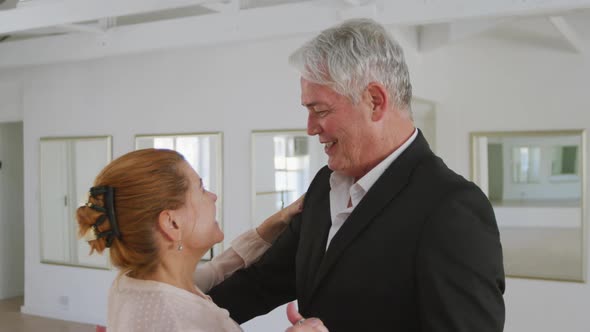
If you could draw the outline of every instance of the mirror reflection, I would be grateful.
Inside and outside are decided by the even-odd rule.
[[[564,146],[557,146],[552,149],[551,170],[551,179],[554,181],[564,180],[579,181],[579,177],[578,175],[580,162],[579,153],[578,154],[579,148],[577,145],[568,145]]]
[[[510,276],[579,281],[585,280],[583,202],[583,174],[579,171],[584,169],[584,158],[580,154],[584,150],[584,131],[511,132],[472,133],[472,161],[473,179],[488,196],[494,208],[500,232],[504,251],[505,273]]]
[[[137,135],[135,141],[136,149],[153,148],[174,150],[182,154],[190,165],[196,170],[203,180],[204,187],[217,195],[217,219],[223,231],[222,211],[222,134],[218,132],[214,133],[172,134],[150,135]],[[216,254],[222,252],[222,244],[218,244],[213,247],[209,253],[203,257],[203,260],[210,260]]]
[[[39,192],[40,204],[40,232],[41,262],[48,263],[103,268],[109,268],[108,255],[89,255],[87,243],[82,239],[77,239],[77,225],[75,219],[75,209],[86,202],[87,193],[93,182],[95,177],[111,160],[111,139],[108,135],[99,137],[40,138],[40,188]]]
[[[278,130],[276,131],[256,131],[252,133],[252,154],[253,200],[253,214],[252,219],[256,226],[270,215],[294,201],[304,193],[318,170],[327,164],[327,157],[323,151],[323,147],[316,138],[308,136],[305,130],[292,130],[284,131]]]

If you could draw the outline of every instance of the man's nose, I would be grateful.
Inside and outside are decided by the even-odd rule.
[[[309,117],[308,115],[307,130],[307,134],[311,136],[319,134],[321,131],[321,129],[319,125],[315,119],[310,115]]]

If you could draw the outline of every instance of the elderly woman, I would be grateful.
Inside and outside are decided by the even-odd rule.
[[[129,153],[113,161],[101,171],[89,193],[88,203],[77,210],[77,217],[80,235],[88,241],[92,251],[102,253],[105,248],[109,248],[111,263],[121,271],[110,289],[107,328],[109,332],[126,331],[241,331],[240,327],[230,318],[227,311],[216,306],[204,292],[238,269],[249,265],[258,259],[288,224],[291,217],[300,211],[301,199],[267,219],[256,229],[245,233],[232,242],[232,246],[207,264],[196,266],[213,245],[222,241],[224,235],[215,219],[216,209],[216,195],[206,190],[200,177],[184,159],[182,155],[172,150],[146,149]],[[292,327],[289,331],[327,331],[318,319],[299,320],[300,325]],[[289,319],[301,318],[290,307]]]

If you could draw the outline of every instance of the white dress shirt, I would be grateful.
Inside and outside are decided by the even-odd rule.
[[[397,149],[361,178],[355,183],[353,177],[347,176],[336,171],[331,174],[330,181],[330,208],[332,224],[330,228],[326,245],[326,251],[332,239],[345,222],[350,214],[377,180],[401,153],[414,141],[419,131],[415,128],[413,134]],[[348,207],[349,200],[353,206]]]

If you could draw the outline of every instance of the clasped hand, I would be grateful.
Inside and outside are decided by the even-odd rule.
[[[327,328],[323,324],[321,320],[317,318],[303,318],[296,308],[294,302],[292,302],[287,305],[287,316],[289,321],[294,325],[290,327],[284,332],[329,332]]]

